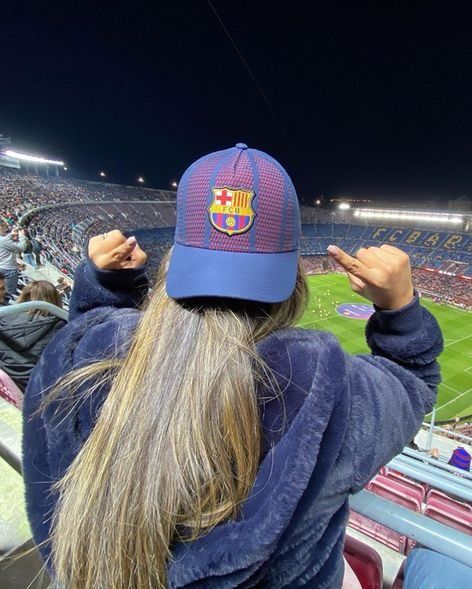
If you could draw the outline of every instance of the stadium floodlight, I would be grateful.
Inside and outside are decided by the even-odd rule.
[[[16,152],[11,150],[4,151],[7,156],[20,160],[33,163],[42,164],[47,164],[59,166],[64,166],[64,162],[60,161],[50,160],[45,158]]]
[[[321,200],[319,199],[316,200],[316,205],[320,205],[321,204]]]
[[[413,221],[439,223],[457,225],[463,223],[463,219],[462,215],[444,213],[413,211],[404,211],[381,209],[358,209],[354,212],[354,216],[367,219],[379,219],[405,221]]]
[[[178,183],[175,181],[174,180],[171,184],[172,187],[176,188],[178,187]]]
[[[143,184],[145,181],[143,177],[141,176],[140,175],[137,179],[137,182]]]
[[[64,166],[63,169],[64,171],[68,171],[68,167],[66,166]]]
[[[341,202],[338,207],[341,210],[346,210],[350,209],[350,204],[346,202]]]
[[[100,177],[106,177],[106,173],[104,171],[100,171],[99,174]]]

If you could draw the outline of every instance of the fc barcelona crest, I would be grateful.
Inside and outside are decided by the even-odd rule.
[[[217,230],[230,236],[243,233],[249,230],[253,223],[256,214],[252,206],[252,202],[255,195],[254,192],[241,189],[224,188],[213,188],[213,201],[208,210],[211,224]]]

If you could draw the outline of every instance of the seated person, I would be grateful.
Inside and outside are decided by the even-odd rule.
[[[0,368],[11,378],[21,391],[25,391],[31,372],[39,359],[43,350],[59,329],[65,325],[64,321],[46,311],[37,310],[24,312],[4,316],[0,316]],[[62,306],[61,298],[53,285],[46,281],[31,281],[25,286],[17,300],[17,304],[32,301],[45,301],[60,307]]]
[[[70,295],[72,290],[71,286],[62,275],[57,280],[56,289],[58,290],[59,294],[64,295],[64,296],[67,301],[70,297]]]

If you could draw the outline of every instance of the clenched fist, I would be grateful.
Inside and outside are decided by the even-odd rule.
[[[127,238],[118,230],[114,230],[91,238],[88,247],[88,254],[90,259],[98,268],[106,270],[114,270],[136,268],[145,264],[147,257],[145,253],[139,246],[134,236]]]
[[[336,246],[328,246],[328,252],[346,271],[353,291],[358,293],[382,309],[398,309],[408,304],[414,297],[409,256],[399,249],[389,245],[382,245],[378,247],[360,248],[354,258]]]

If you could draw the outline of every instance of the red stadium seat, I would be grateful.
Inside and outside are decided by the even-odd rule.
[[[349,520],[349,526],[387,546],[393,550],[401,554],[406,554],[408,546],[408,541],[407,537],[389,528],[351,510]]]
[[[402,482],[397,479],[393,479],[382,475],[378,475],[369,482],[366,489],[380,496],[414,511],[421,512],[422,503],[424,496],[424,489]]]
[[[416,490],[421,494],[421,502],[424,502],[428,486],[424,483],[422,484],[409,478],[404,475],[393,470],[389,470],[386,474],[387,477],[391,479],[399,482],[404,485]]]
[[[413,511],[420,513],[422,509],[422,501],[424,497],[424,489],[420,486],[405,484],[398,479],[392,478],[379,474],[367,484],[366,489],[384,498]],[[358,514],[351,512],[350,525],[354,528],[377,540],[383,544],[402,554],[408,554],[411,549],[415,546],[415,541],[411,541],[405,536]]]
[[[428,503],[425,509],[425,515],[433,519],[458,530],[468,535],[472,535],[472,514],[465,512],[460,512],[446,504],[439,506],[434,506]]]
[[[344,556],[356,575],[363,589],[381,589],[383,581],[383,569],[381,557],[373,548],[350,536],[346,536],[344,551]]]
[[[444,506],[445,508],[449,507],[456,510],[461,513],[464,512],[468,514],[472,514],[472,506],[468,503],[458,501],[439,491],[432,489],[428,494],[426,504],[431,506],[438,507]]]

